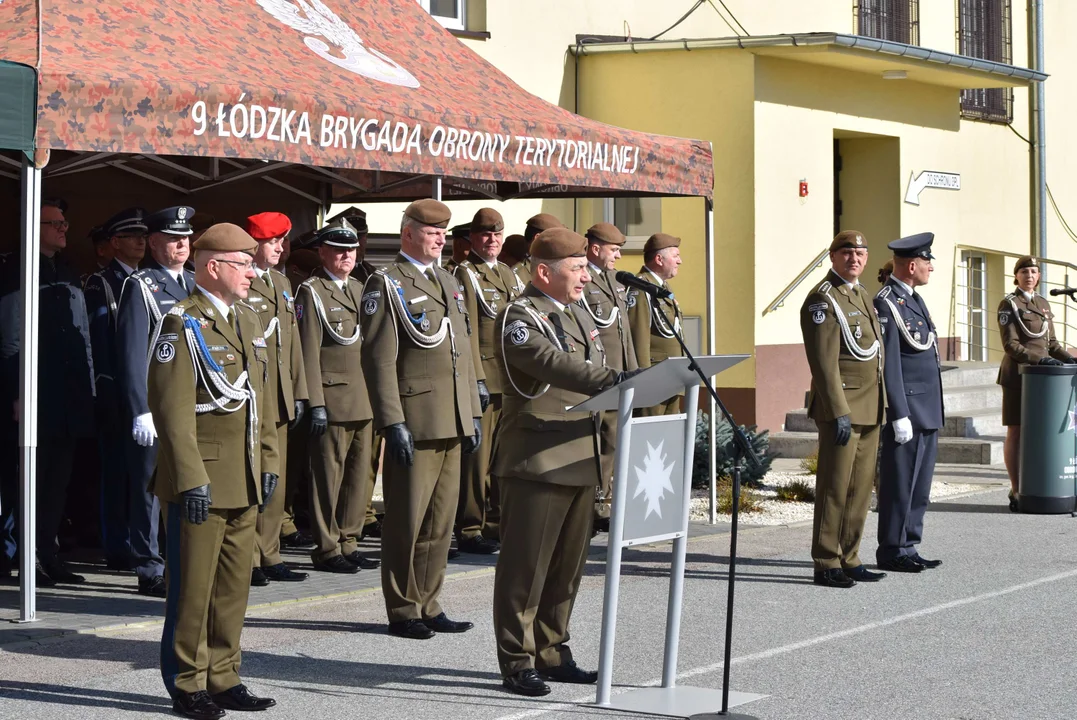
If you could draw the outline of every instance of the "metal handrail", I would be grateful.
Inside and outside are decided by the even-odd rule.
[[[825,248],[803,269],[793,281],[789,283],[769,305],[762,311],[762,317],[782,306],[787,298],[807,277],[811,275],[814,270],[822,265],[823,260],[829,253],[829,248]]]

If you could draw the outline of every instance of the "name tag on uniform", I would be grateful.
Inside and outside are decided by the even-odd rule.
[[[330,312],[342,311],[345,309],[341,307],[331,307],[327,310]]]
[[[265,348],[266,344],[265,339],[261,336],[255,336],[252,340],[252,346],[260,348]]]
[[[409,305],[418,303],[429,299],[429,295],[421,295],[408,301]]]
[[[846,314],[850,317],[857,316],[861,315],[861,312],[855,310],[848,313]]]
[[[252,303],[255,302],[259,302],[263,299],[260,296],[248,294],[247,301]]]
[[[172,305],[174,305],[176,301],[174,300],[161,300],[159,304],[163,306]]]

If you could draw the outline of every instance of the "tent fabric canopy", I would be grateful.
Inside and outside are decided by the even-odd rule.
[[[87,152],[219,157],[350,169],[361,188],[384,185],[381,177],[440,176],[495,183],[505,197],[527,189],[550,187],[562,195],[583,188],[604,188],[614,194],[713,195],[713,160],[709,143],[624,130],[584,118],[529,94],[457,40],[413,0],[244,0],[229,3],[186,0],[97,3],[86,1],[7,0],[0,8],[0,59],[38,69],[36,148]],[[10,134],[14,118],[0,115],[0,142]],[[410,194],[398,190],[392,200]]]

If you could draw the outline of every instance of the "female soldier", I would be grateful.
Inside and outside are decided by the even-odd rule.
[[[1060,365],[1066,363],[1077,363],[1057,341],[1052,321],[1053,315],[1046,299],[1034,293],[1041,276],[1036,260],[1029,256],[1023,256],[1014,266],[1014,284],[1018,287],[1015,291],[1004,297],[998,308],[998,323],[1005,355],[1002,361],[997,382],[1003,387],[1003,423],[1007,428],[1004,450],[1004,460],[1010,480],[1009,506],[1011,511],[1017,511],[1021,408],[1021,383],[1019,364]]]
[[[881,286],[886,284],[893,272],[894,266],[894,260],[890,258],[878,272],[877,279]]]

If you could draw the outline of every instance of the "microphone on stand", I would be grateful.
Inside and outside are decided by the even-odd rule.
[[[1058,288],[1049,290],[1050,296],[1067,295],[1072,299],[1077,300],[1077,296],[1074,295],[1077,294],[1077,288],[1063,287],[1065,288]]]
[[[625,286],[639,290],[659,299],[663,299],[671,297],[674,294],[669,290],[642,279],[626,271],[618,271],[615,275],[616,280]]]

